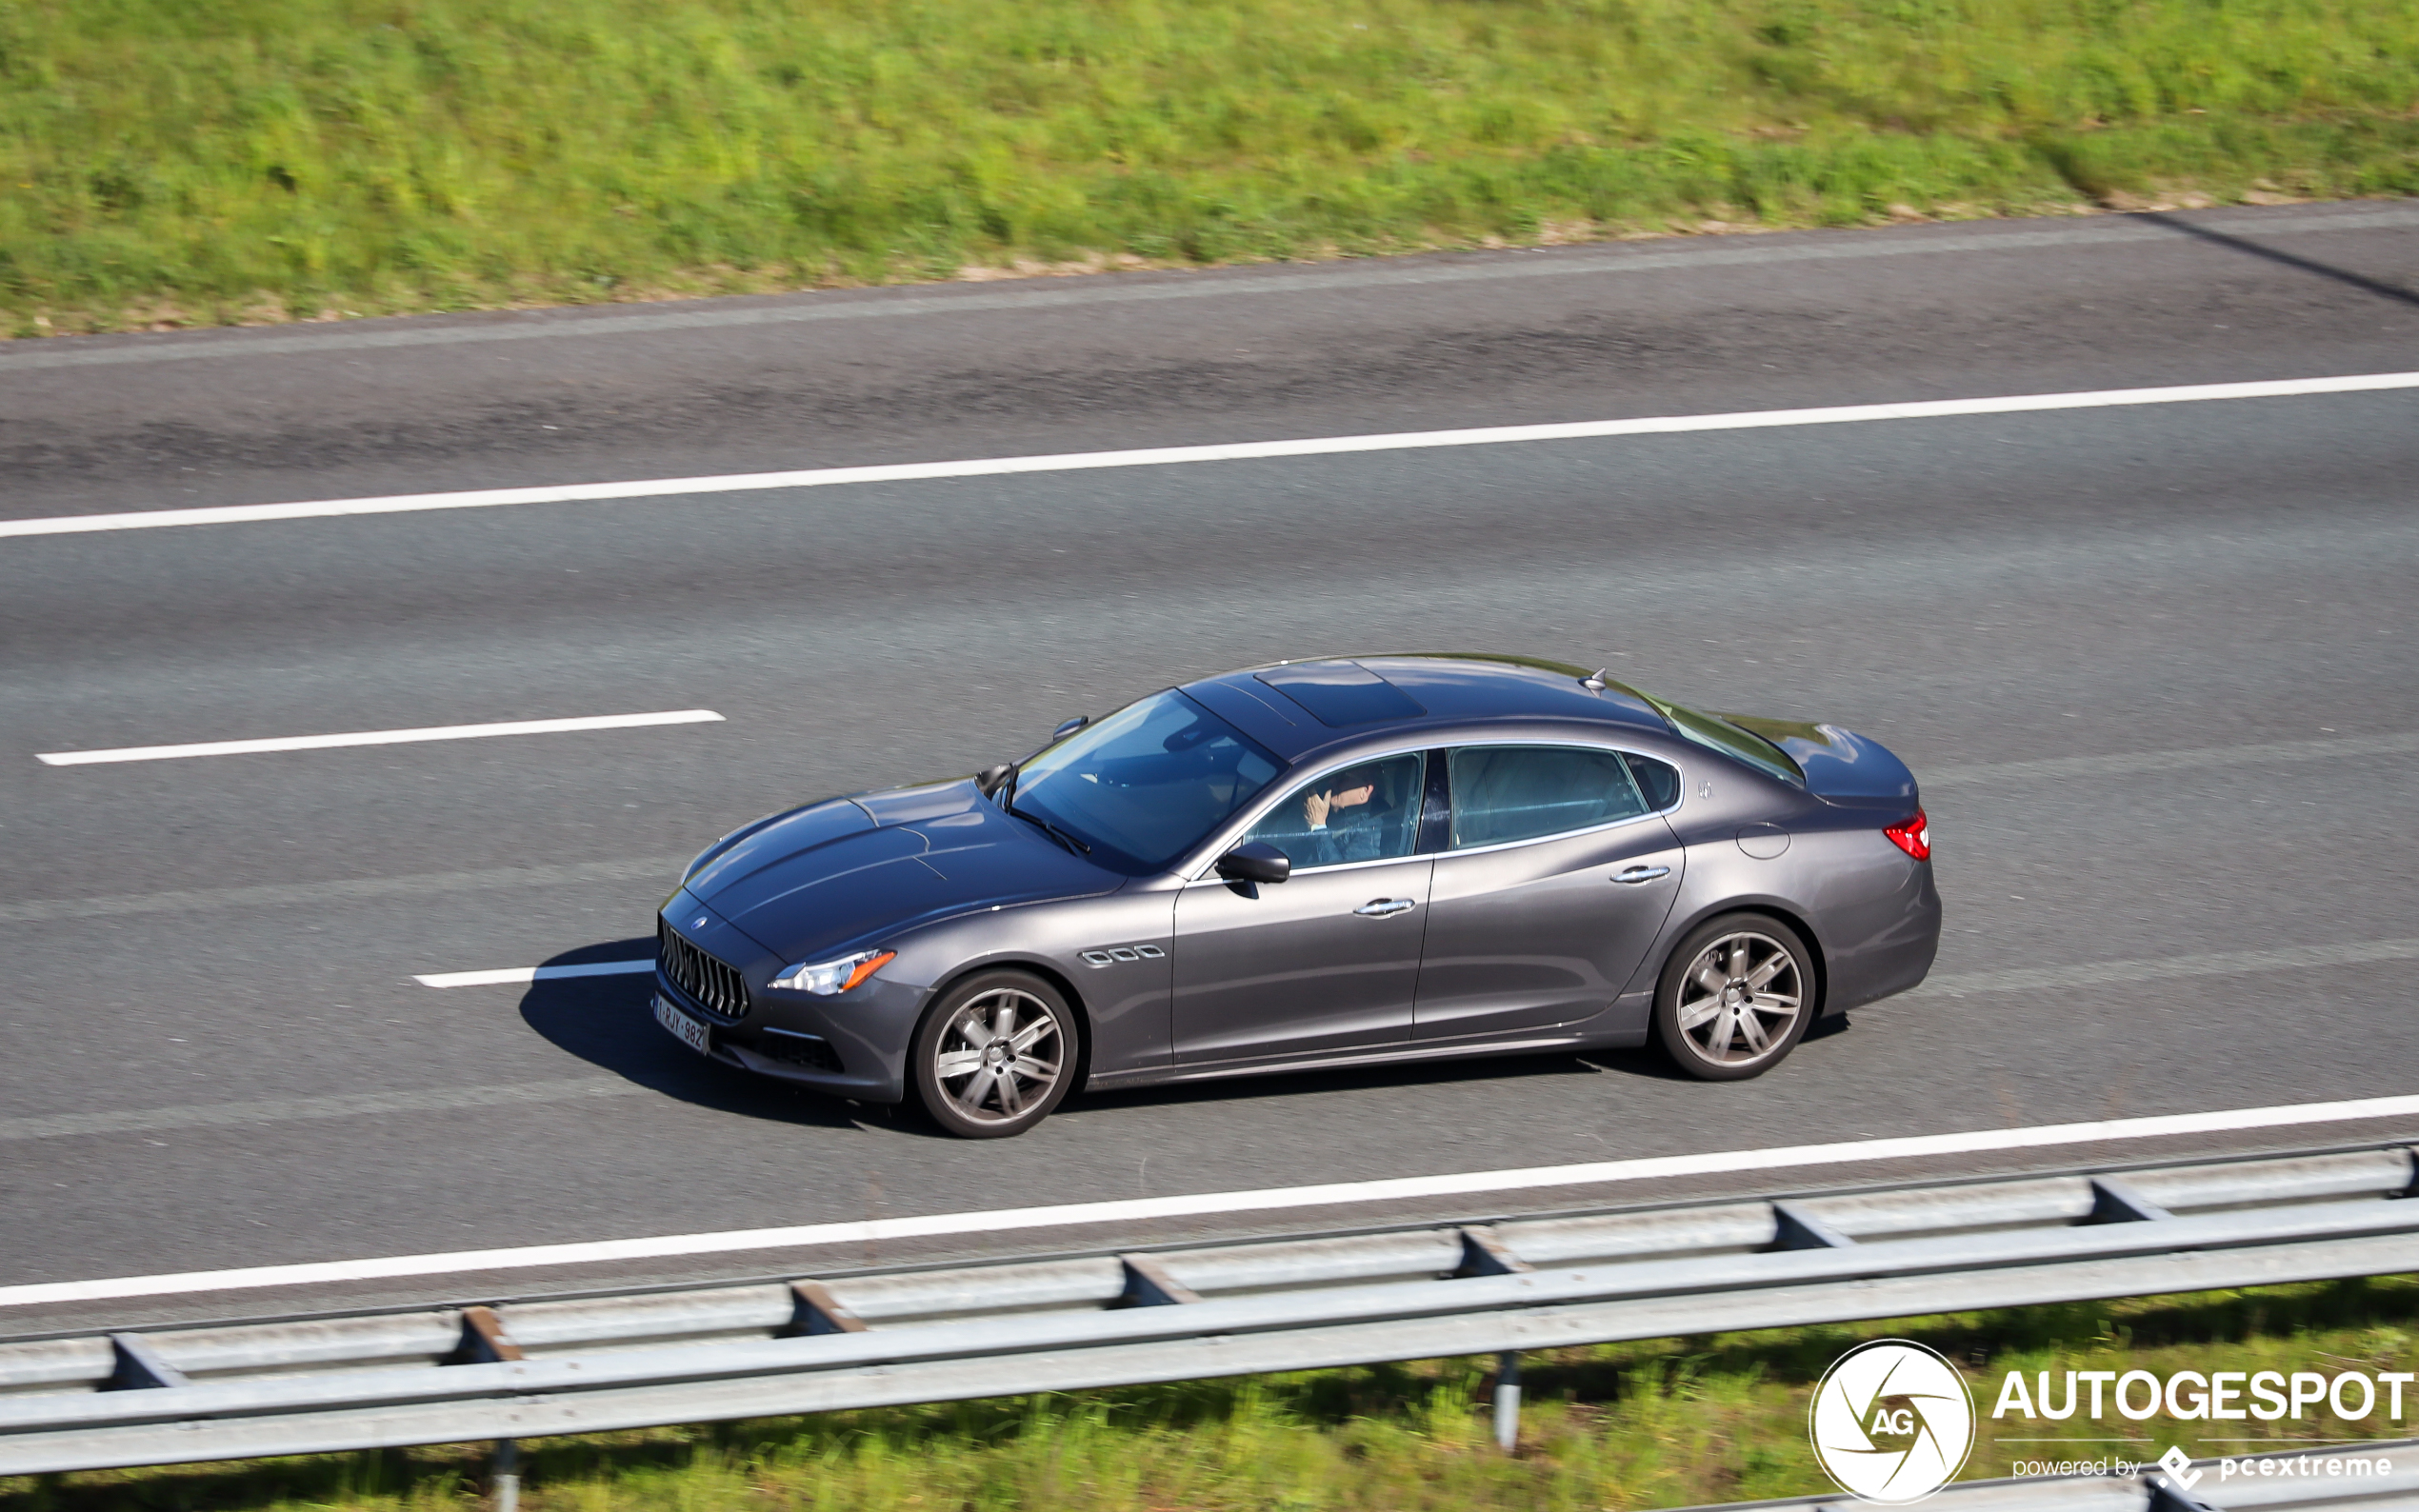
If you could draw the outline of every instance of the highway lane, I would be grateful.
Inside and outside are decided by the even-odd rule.
[[[1325,265],[816,294],[715,302],[8,344],[0,356],[0,516],[221,504],[1320,434],[2402,369],[2419,319],[2411,204],[2388,203],[1698,239]]]
[[[958,1145],[880,1114],[755,1086],[678,1056],[630,978],[434,992],[413,973],[627,955],[679,856],[741,818],[818,793],[961,769],[1020,747],[1058,717],[1222,666],[1339,647],[1485,646],[1607,657],[1623,676],[1719,706],[1825,716],[1876,732],[1926,768],[2419,730],[2412,658],[2411,396],[2371,395],[1277,463],[11,542],[0,553],[0,806],[12,983],[0,1006],[9,1119],[268,1104],[258,1120],[0,1139],[0,1283],[926,1212],[2402,1092],[2412,1064],[2406,959],[2195,976],[2207,954],[2413,937],[2409,754],[2326,755],[2086,780],[1974,774],[1931,793],[1953,929],[1939,969],[1959,978],[2111,960],[2174,961],[2171,978],[2018,992],[1931,993],[1866,1010],[1764,1083],[1713,1089],[1669,1080],[1646,1057],[1564,1058],[1091,1098],[1010,1146]],[[2220,333],[2149,382],[2409,367],[2406,308],[2379,293],[2255,259],[2263,285],[2213,312],[2252,319],[2255,363]],[[76,768],[42,767],[35,751],[698,706],[726,724]],[[2119,320],[2056,360],[2085,377],[2147,368]],[[1733,366],[1679,377],[1738,408],[1805,388]],[[2409,233],[2338,232],[2381,277],[2408,257]],[[1943,353],[1975,393],[2022,389],[1989,355]],[[1523,418],[1535,393],[1461,402],[1461,424]],[[1614,404],[1650,391],[1651,366],[1565,399]],[[312,882],[418,878],[385,895],[315,895]],[[194,894],[80,918],[72,899]],[[556,868],[522,886],[441,881],[512,867]],[[381,1113],[325,1102],[385,1091],[423,1098]],[[105,479],[89,497],[115,508],[145,501]],[[1979,297],[2017,258],[1973,270]]]

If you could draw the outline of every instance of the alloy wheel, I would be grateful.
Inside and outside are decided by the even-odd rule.
[[[1768,934],[1742,928],[1719,936],[1698,952],[1682,975],[1676,1007],[1676,1025],[1691,1053],[1713,1065],[1745,1066],[1789,1047],[1805,1004],[1805,986],[1794,952]]]
[[[1033,994],[1010,986],[980,993],[953,1011],[935,1046],[932,1072],[955,1114],[975,1124],[1008,1124],[1021,1121],[1032,1107],[1049,1100],[1065,1073],[1066,1046],[1057,1017]]]

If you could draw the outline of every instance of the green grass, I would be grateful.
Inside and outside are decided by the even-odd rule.
[[[1529,1356],[1523,1447],[1506,1458],[1490,1442],[1484,1362],[1457,1361],[549,1441],[525,1445],[530,1512],[1491,1512],[1650,1508],[1827,1491],[1804,1431],[1809,1397],[1823,1370],[1852,1343],[1893,1335],[1919,1339],[1968,1363],[1983,1417],[1967,1478],[2006,1476],[2010,1460],[2048,1452],[2007,1436],[2096,1431],[2084,1425],[1995,1422],[1988,1416],[2003,1370],[2412,1369],[2419,1364],[2419,1280],[2398,1278],[1576,1349]],[[108,1472],[0,1482],[0,1512],[117,1512],[137,1509],[375,1512],[475,1508],[483,1451],[474,1446],[155,1471]],[[2381,1413],[2370,1420],[2216,1423],[2225,1434],[2337,1442],[2409,1435]],[[2247,1451],[2205,1442],[2209,1422],[2126,1422],[2110,1411],[2099,1431],[2137,1435],[2128,1458],[2148,1462],[2172,1442],[2195,1454]]]
[[[2160,198],[2314,197],[2419,192],[2419,0],[0,0],[0,328],[23,333],[954,277],[969,265],[1220,262],[1557,240],[1729,226],[1850,225],[1914,213],[1956,217]]]

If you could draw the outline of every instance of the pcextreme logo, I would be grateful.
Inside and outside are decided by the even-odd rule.
[[[1809,1436],[1818,1462],[1842,1489],[1863,1501],[1890,1505],[1910,1503],[1930,1496],[1954,1477],[1966,1462],[1974,1439],[1975,1409],[1969,1388],[1957,1368],[1935,1351],[1908,1340],[1882,1340],[1857,1347],[1836,1361],[1817,1385],[1809,1414]]]

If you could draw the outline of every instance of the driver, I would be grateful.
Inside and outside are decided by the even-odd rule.
[[[1343,769],[1305,795],[1302,808],[1312,856],[1305,859],[1309,865],[1324,865],[1381,858],[1384,850],[1384,822],[1390,806],[1376,799],[1377,766],[1370,765]]]

